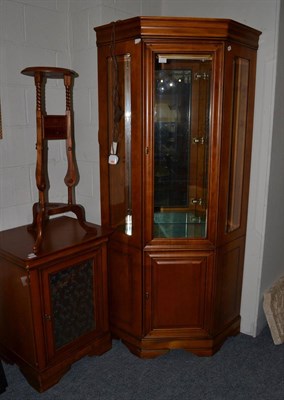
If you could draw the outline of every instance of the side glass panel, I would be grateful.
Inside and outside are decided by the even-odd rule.
[[[132,210],[131,159],[131,59],[130,55],[126,54],[127,55],[115,56],[108,58],[108,114],[109,160],[109,192],[110,216],[111,226],[120,230],[128,235],[132,235]]]
[[[241,221],[241,212],[242,200],[244,165],[245,145],[247,112],[248,88],[249,70],[249,61],[241,58],[236,58],[234,66],[234,80],[233,103],[232,123],[231,134],[230,178],[229,183],[228,208],[227,223],[227,232],[231,232],[240,227]]]
[[[158,55],[155,63],[154,102],[154,229],[154,237],[161,238],[205,238],[207,234],[208,160],[210,125],[211,72],[212,62],[210,55]]]

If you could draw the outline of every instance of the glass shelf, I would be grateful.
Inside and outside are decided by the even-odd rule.
[[[206,234],[206,216],[198,216],[191,212],[163,212],[155,212],[154,217],[154,233],[155,237],[166,238],[203,238]]]

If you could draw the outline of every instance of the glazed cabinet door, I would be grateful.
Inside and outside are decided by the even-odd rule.
[[[99,100],[99,130],[101,189],[101,202],[102,224],[113,229],[115,239],[136,246],[140,245],[141,231],[141,200],[142,196],[141,169],[142,140],[141,135],[141,102],[140,98],[141,88],[141,46],[140,41],[130,40],[122,43],[110,44],[98,49]]]
[[[185,337],[190,338],[198,335],[207,336],[210,331],[210,322],[212,307],[212,289],[214,263],[213,262],[214,258],[213,253],[207,252],[181,252],[177,251],[173,253],[167,252],[158,252],[148,253],[146,257],[146,268],[145,307],[146,311],[145,318],[145,332],[148,337],[159,337],[163,338]]]
[[[47,357],[49,361],[64,355],[69,351],[74,351],[77,342],[77,347],[86,344],[107,330],[107,315],[105,303],[107,294],[104,289],[106,284],[105,270],[103,272],[102,250],[100,248],[84,256],[76,256],[71,259],[54,264],[49,266],[42,271],[43,301],[43,320],[46,339]]]
[[[241,236],[245,235],[246,229],[248,202],[251,152],[252,140],[253,117],[256,59],[256,51],[234,43],[227,44],[225,52],[225,68],[223,122],[222,137],[220,191],[219,202],[220,202],[218,224],[219,225],[218,234],[220,243],[229,242]]]
[[[219,132],[218,108],[220,103],[220,92],[214,89],[221,76],[222,48],[217,44],[206,44],[197,46],[193,42],[186,45],[152,45],[147,47],[148,76],[146,80],[149,84],[147,118],[149,122],[146,141],[149,149],[145,156],[146,180],[145,211],[147,215],[146,220],[147,227],[146,232],[147,237],[146,242],[164,243],[169,240],[199,242],[208,248],[208,244],[214,242],[216,199],[216,192],[210,189],[216,185],[218,171],[214,166],[219,161],[217,152]]]

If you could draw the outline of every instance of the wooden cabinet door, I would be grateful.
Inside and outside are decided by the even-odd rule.
[[[141,251],[133,247],[129,247],[113,241],[109,244],[108,251],[108,266],[109,288],[109,309],[110,325],[112,332],[116,335],[120,336],[122,332],[127,332],[131,335],[140,337],[142,330],[142,274]]]
[[[99,248],[91,253],[63,260],[47,267],[42,272],[43,298],[43,315],[44,327],[46,338],[47,355],[48,361],[75,349],[76,345],[80,346],[87,343],[105,331],[105,320],[106,316],[104,303],[106,299],[103,291],[105,286],[103,270],[102,255],[101,249]]]
[[[211,301],[212,297],[213,254],[206,252],[182,252],[177,251],[173,253],[168,252],[150,253],[146,256],[146,280],[145,297],[146,307],[145,322],[146,334],[151,336],[168,337],[188,337],[200,335],[207,335],[210,328]]]

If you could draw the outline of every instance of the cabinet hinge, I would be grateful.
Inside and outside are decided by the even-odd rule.
[[[149,292],[145,292],[145,297],[147,301],[149,298]]]
[[[207,72],[198,72],[194,74],[194,79],[197,80],[201,79],[206,80],[208,80],[210,76],[211,75]]]
[[[205,204],[205,200],[202,198],[191,198],[191,204],[195,205],[204,206]]]
[[[192,143],[195,144],[204,144],[205,142],[205,137],[193,137],[192,139]]]

